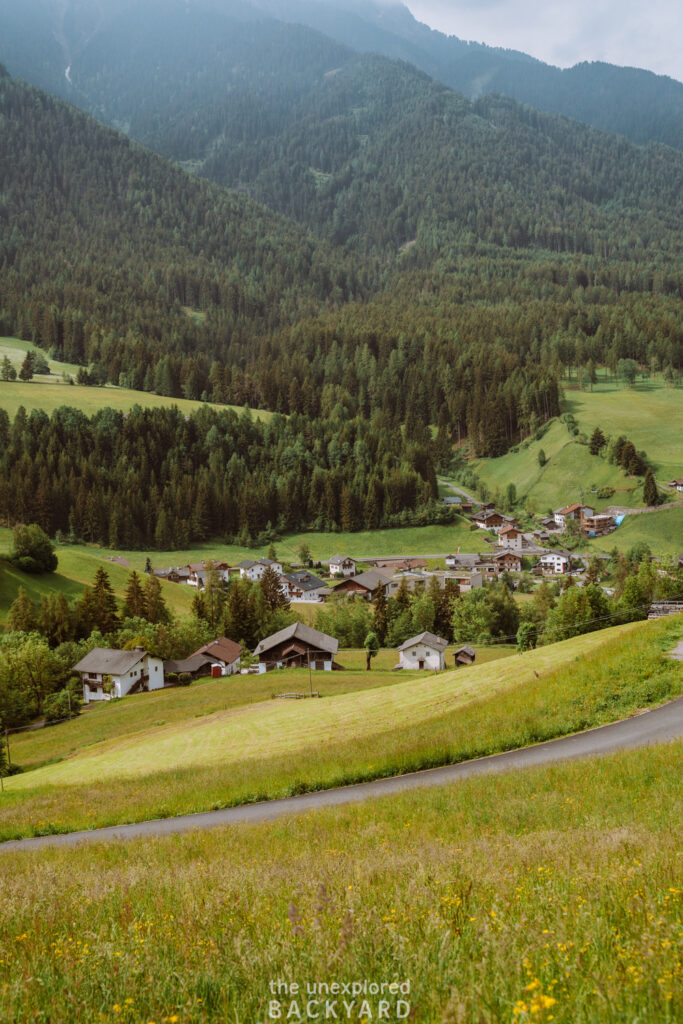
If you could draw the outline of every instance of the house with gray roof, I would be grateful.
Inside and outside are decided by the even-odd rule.
[[[325,582],[306,570],[300,570],[295,572],[283,574],[280,579],[281,584],[290,602],[310,602],[319,603],[325,600],[331,592]]]
[[[445,654],[448,641],[430,632],[426,631],[409,639],[398,648],[399,654],[399,669],[441,671],[445,666]]]
[[[81,676],[84,703],[120,698],[132,693],[162,689],[164,685],[164,666],[161,659],[150,655],[143,648],[137,647],[131,651],[111,649],[94,648],[72,668]]]

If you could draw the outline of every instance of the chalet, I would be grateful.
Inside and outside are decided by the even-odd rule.
[[[683,492],[683,478],[679,478],[671,481],[666,484],[667,488],[671,489],[675,489],[676,491]]]
[[[240,658],[243,646],[225,637],[221,637],[205,645],[193,653],[192,657],[206,657],[211,659],[211,676],[226,676],[239,673],[240,669]]]
[[[330,575],[335,576],[340,576],[344,578],[353,577],[356,573],[356,562],[352,559],[346,556],[336,556],[329,560],[329,567]]]
[[[398,648],[399,654],[399,669],[424,670],[439,671],[445,668],[445,652],[448,645],[448,641],[429,632],[424,632],[406,641]]]
[[[559,530],[558,524],[553,516],[551,516],[542,518],[541,524],[545,532],[550,532]]]
[[[494,510],[481,510],[472,516],[473,522],[481,529],[492,530],[497,533],[507,527],[511,527],[518,528],[518,523],[514,518],[502,514]]]
[[[276,669],[290,667],[308,667],[312,669],[329,671],[335,667],[335,658],[338,648],[338,641],[300,622],[298,622],[261,641],[254,652],[259,660],[258,672],[263,673]]]
[[[190,576],[190,570],[186,567],[173,567],[166,569],[153,570],[152,574],[159,579],[174,583],[188,583]]]
[[[358,595],[371,602],[377,594],[382,590],[385,594],[392,578],[374,569],[347,579],[336,585],[333,589],[334,594]]]
[[[81,676],[84,703],[120,698],[132,693],[147,690],[155,690],[164,688],[164,667],[161,659],[151,656],[140,646],[131,651],[95,648],[82,658],[72,669]]]
[[[302,570],[293,573],[283,574],[280,579],[281,585],[288,599],[293,602],[312,602],[319,603],[325,600],[331,592],[326,583],[306,570]]]
[[[283,569],[282,564],[276,561],[265,558],[256,560],[256,561],[248,559],[242,561],[238,566],[241,578],[246,578],[254,582],[261,579],[267,568],[272,568],[278,575],[282,575]]]
[[[476,657],[476,651],[470,646],[466,645],[461,647],[454,652],[454,657],[455,667],[468,666],[474,664]]]
[[[518,551],[522,550],[524,546],[524,535],[519,529],[511,525],[505,525],[498,533],[498,544],[502,547],[509,548]]]
[[[467,553],[461,554],[459,553],[454,555],[452,554],[446,556],[445,563],[448,568],[462,570],[472,570],[478,568],[482,560],[482,556],[475,553]]]
[[[577,521],[580,525],[584,517],[592,517],[595,513],[594,509],[579,503],[575,503],[559,510],[554,511],[554,518],[556,526],[562,531],[566,531],[568,522],[571,520]]]
[[[498,553],[493,556],[494,563],[500,571],[522,572],[522,559],[519,554],[511,550],[506,550]]]
[[[572,556],[568,551],[559,550],[550,551],[541,556],[538,564],[541,570],[545,574],[565,574],[569,572],[571,568]]]
[[[483,578],[481,570],[467,572],[459,570],[455,570],[447,574],[446,578],[451,580],[458,588],[460,594],[467,593],[474,589],[480,589],[483,585]]]
[[[202,562],[189,564],[187,568],[188,573],[187,584],[202,590],[205,585],[207,570],[207,560]],[[229,578],[229,565],[224,562],[215,561],[211,564],[221,580],[227,582]]]
[[[596,537],[603,536],[612,532],[616,529],[616,520],[614,516],[607,514],[597,514],[590,516],[584,516],[581,521],[581,531],[585,536],[592,537]]]

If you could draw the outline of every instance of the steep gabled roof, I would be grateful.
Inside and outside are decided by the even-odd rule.
[[[441,652],[445,651],[448,645],[448,641],[427,631],[426,631],[406,641],[396,649],[403,651],[410,647],[420,643],[437,650]]]
[[[240,657],[242,649],[241,645],[225,637],[221,637],[205,645],[193,653],[190,657],[205,655],[217,661],[221,661],[225,664],[231,664]]]
[[[297,622],[261,641],[258,645],[254,653],[260,655],[288,640],[297,639],[316,650],[325,651],[335,655],[338,650],[338,640],[320,632],[300,622]]]

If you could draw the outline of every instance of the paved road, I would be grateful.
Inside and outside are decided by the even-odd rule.
[[[453,783],[472,776],[540,765],[594,755],[603,755],[640,746],[683,738],[683,697],[663,706],[622,721],[537,745],[463,763],[356,785],[260,803],[189,815],[54,836],[39,837],[0,843],[0,852],[38,849],[48,846],[74,846],[79,844],[153,836],[163,836],[234,824],[270,821],[288,814],[297,815],[313,809],[339,806],[419,788]]]
[[[461,488],[442,478],[438,478],[438,482],[451,489],[454,493],[463,497],[468,501],[469,501],[476,505],[481,505],[482,502]]]

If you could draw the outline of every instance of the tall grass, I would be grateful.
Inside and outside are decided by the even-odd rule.
[[[600,759],[486,778],[259,826],[246,826],[181,837],[0,857],[0,1015],[6,1024],[81,1022],[255,1023],[269,1020],[270,983],[281,980],[302,986],[324,982],[409,982],[410,1020],[420,1024],[498,1024],[502,1022],[576,1024],[679,1021],[683,1012],[681,976],[681,762],[683,743]],[[357,1002],[350,1020],[377,1020],[378,997],[369,997],[371,1016]]]

